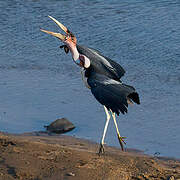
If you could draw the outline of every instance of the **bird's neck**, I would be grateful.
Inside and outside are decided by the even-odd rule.
[[[90,66],[90,62],[89,58],[88,58],[84,55],[80,54],[77,49],[76,45],[70,45],[69,48],[71,52],[72,56],[73,59],[75,63],[81,67],[88,68]]]
[[[80,59],[79,58],[79,53],[76,46],[77,45],[73,46],[75,45],[72,46],[69,48],[71,52],[73,60],[76,62],[76,60]]]

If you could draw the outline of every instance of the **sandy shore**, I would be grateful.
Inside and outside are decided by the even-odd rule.
[[[63,135],[59,136],[35,135],[31,134],[15,135],[0,133],[0,180],[12,180],[16,179],[21,180],[132,180],[155,180],[153,179],[162,180],[169,180],[180,179],[180,161],[168,158],[160,158],[148,156],[141,153],[133,151],[123,152],[119,149],[106,146],[106,153],[102,156],[97,156],[98,144],[93,143],[85,140]]]

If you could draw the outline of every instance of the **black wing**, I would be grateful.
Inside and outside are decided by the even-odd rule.
[[[113,69],[108,67],[108,65],[107,68],[109,68],[110,72],[112,70],[116,72],[116,73],[119,78],[120,79],[123,75],[124,77],[125,71],[122,66],[109,58],[104,56],[104,58],[106,58],[109,62],[113,68]]]
[[[84,55],[90,59],[91,63],[91,68],[95,71],[101,74],[103,74],[109,77],[110,78],[117,80],[121,80],[119,79],[125,74],[125,70],[117,63],[109,58],[108,58],[104,56],[98,51],[94,49],[90,48],[88,48],[84,46],[77,45],[77,48],[79,53]]]
[[[88,83],[91,88],[91,91],[92,93],[95,97],[102,105],[106,106],[109,111],[110,109],[118,115],[119,115],[120,112],[124,114],[125,113],[127,113],[128,103],[128,99],[135,102],[135,103],[140,104],[138,93],[135,91],[134,87],[127,85],[123,84],[119,82],[106,77],[107,76],[105,76],[95,73],[88,78]]]

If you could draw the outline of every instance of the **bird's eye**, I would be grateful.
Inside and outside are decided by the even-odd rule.
[[[70,38],[70,34],[68,34],[65,36],[65,40],[68,40],[66,39]]]

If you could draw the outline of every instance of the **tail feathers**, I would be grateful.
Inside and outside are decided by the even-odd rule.
[[[140,104],[140,101],[139,96],[137,92],[134,92],[130,93],[127,97],[129,98],[134,102],[138,104]]]

